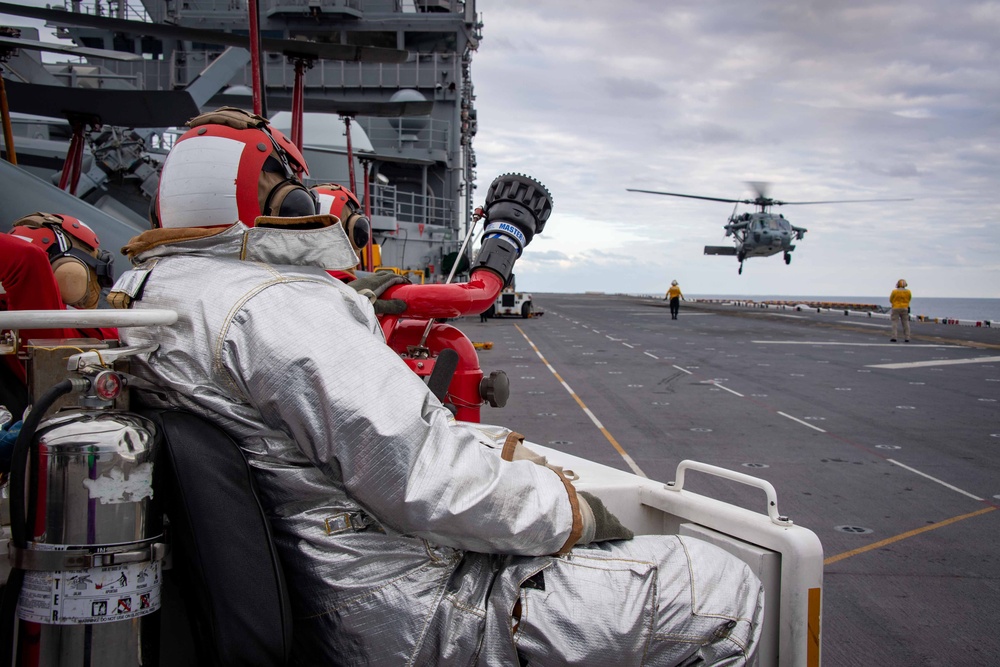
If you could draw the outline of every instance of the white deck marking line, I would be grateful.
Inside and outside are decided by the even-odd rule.
[[[981,363],[988,363],[1000,361],[1000,356],[982,357],[971,359],[936,360],[916,362],[871,365],[865,366],[871,368],[894,369],[900,369],[926,367],[954,365]]]
[[[634,349],[634,346],[623,342],[622,344],[627,347],[631,349]]]
[[[777,313],[768,313],[773,316],[800,319],[808,319],[807,316],[787,314]]]
[[[893,464],[903,468],[937,483],[943,486],[975,500],[983,502],[984,499],[950,484],[897,461],[892,459],[885,459]]]
[[[831,341],[793,341],[753,340],[751,343],[760,344],[801,345],[849,346],[868,347],[894,347],[917,348],[956,348],[961,346],[941,344],[916,344],[910,343],[906,344],[892,343],[862,343]]]
[[[683,372],[687,374],[691,375],[694,373],[682,367],[675,365],[673,365],[674,368]]]
[[[744,395],[726,387],[718,383],[711,383],[715,386],[739,397],[744,397]]]
[[[644,354],[654,359],[660,359],[657,356],[647,351],[645,351]]]
[[[825,430],[792,416],[780,411],[776,413],[796,422],[822,433],[826,433]]]
[[[892,326],[888,324],[883,324],[860,322],[847,322],[850,324],[856,326],[863,326],[879,328],[883,328],[887,329]]]
[[[515,328],[519,331],[540,359],[581,408],[588,417],[622,457],[634,473],[644,478],[649,478],[621,446],[576,393],[561,377],[551,364],[547,361],[538,348],[516,323]]]

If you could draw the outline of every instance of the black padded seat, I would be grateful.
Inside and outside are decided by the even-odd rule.
[[[180,593],[191,630],[197,662],[202,665],[250,667],[288,665],[292,642],[291,612],[286,585],[268,521],[261,506],[251,470],[237,444],[217,426],[187,411],[143,411],[163,432],[165,453],[156,482],[163,495],[163,506],[169,520],[172,566],[165,574],[165,584]],[[169,605],[170,595],[164,593],[164,646],[173,651],[170,626],[177,627],[176,610]]]

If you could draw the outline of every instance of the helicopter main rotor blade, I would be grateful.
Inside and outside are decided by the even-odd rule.
[[[748,204],[753,203],[753,200],[744,200],[722,198],[718,198],[677,193],[627,188],[627,191],[653,194],[679,197],[731,203],[743,203]]]
[[[889,202],[912,201],[914,200],[911,198],[893,198],[889,199],[874,199],[852,200],[840,200],[818,201],[796,202],[790,202],[772,201],[773,205],[803,205],[824,204],[847,203],[878,202]]]
[[[127,61],[134,61],[143,60],[142,56],[135,54],[108,50],[55,43],[44,42],[30,39],[0,36],[0,49],[21,49],[57,53],[81,57],[95,57],[114,60]]]
[[[168,127],[182,124],[201,112],[188,90],[144,90],[86,88],[23,83],[6,79],[5,84],[11,111],[47,117],[84,118],[86,122],[129,127]]]
[[[246,47],[249,37],[241,34],[166,24],[158,24],[51,9],[0,2],[0,13],[43,20],[58,25],[97,28],[111,31],[228,46]],[[264,51],[280,53],[290,57],[352,61],[388,63],[402,63],[408,58],[408,51],[376,47],[359,47],[339,44],[321,43],[302,40],[274,39],[265,37],[261,40]]]
[[[767,193],[770,185],[768,182],[758,181],[748,181],[745,183],[752,188],[757,195],[759,199],[765,200],[769,199]]]

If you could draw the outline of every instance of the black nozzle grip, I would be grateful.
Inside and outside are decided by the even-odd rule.
[[[487,220],[482,247],[473,264],[477,267],[487,268],[497,273],[507,283],[511,275],[514,262],[536,233],[541,233],[552,210],[552,198],[545,186],[530,177],[519,174],[504,174],[494,179],[487,192],[484,208]]]

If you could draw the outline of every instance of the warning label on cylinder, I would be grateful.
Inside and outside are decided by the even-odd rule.
[[[160,606],[161,563],[154,561],[63,572],[26,572],[20,597],[19,618],[25,621],[60,625],[106,623],[136,618],[156,611]]]

